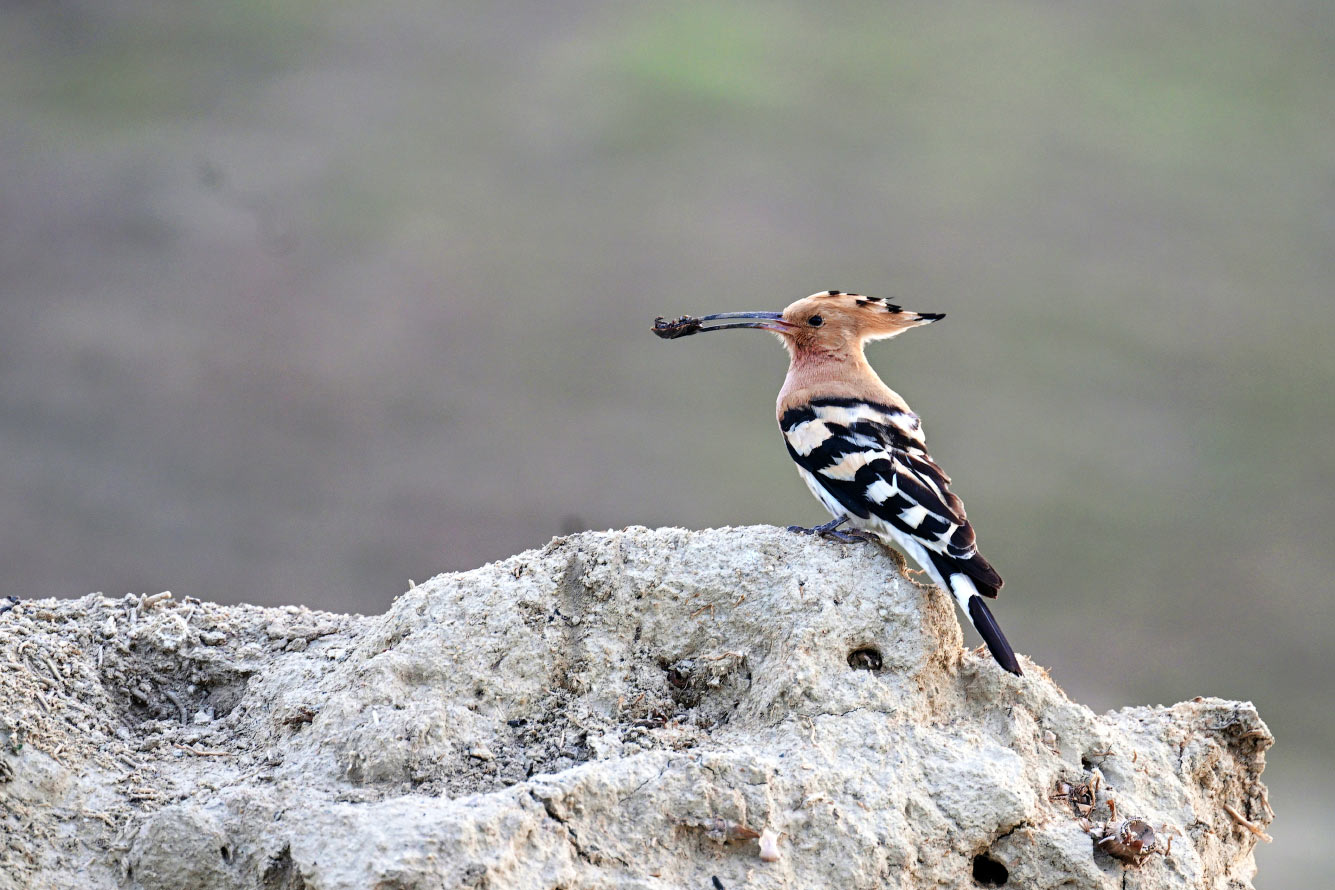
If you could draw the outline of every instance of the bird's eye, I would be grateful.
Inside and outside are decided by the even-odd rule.
[[[818,327],[823,324],[823,320],[821,316],[817,315],[812,315],[808,320],[808,324],[813,327]]]

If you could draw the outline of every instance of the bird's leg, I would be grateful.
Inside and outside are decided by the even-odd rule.
[[[809,528],[796,525],[789,525],[786,530],[790,532],[803,534],[826,535],[833,533],[838,527],[847,521],[848,517],[842,516],[831,520],[824,524],[814,527]]]
[[[845,532],[837,530],[839,526],[848,521],[848,516],[843,516],[816,527],[808,528],[796,525],[788,526],[787,531],[804,534],[812,534],[845,543],[866,542],[876,540],[874,536],[866,532],[855,530]]]

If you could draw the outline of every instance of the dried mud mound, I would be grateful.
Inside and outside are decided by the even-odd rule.
[[[0,887],[339,889],[343,888],[893,888],[999,886],[1034,888],[1247,888],[1254,873],[1252,852],[1271,817],[1260,775],[1271,736],[1251,704],[1210,699],[1096,715],[1068,699],[1033,663],[1019,679],[965,649],[948,599],[903,577],[902,563],[873,545],[842,546],[759,527],[702,531],[631,529],[558,538],[544,549],[412,587],[384,616],[367,617],[218,605],[160,595],[26,602],[0,617]]]

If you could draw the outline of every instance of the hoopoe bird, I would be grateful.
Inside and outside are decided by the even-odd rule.
[[[789,353],[791,363],[777,401],[777,418],[789,453],[808,488],[834,517],[829,523],[809,529],[791,525],[788,530],[822,535],[844,541],[873,540],[896,545],[916,562],[940,588],[951,593],[1002,668],[1021,676],[1019,662],[983,598],[995,598],[1004,581],[977,549],[975,533],[959,498],[949,490],[950,478],[927,453],[922,423],[901,396],[886,386],[865,359],[864,345],[940,320],[945,314],[912,312],[878,298],[830,290],[794,302],[782,312],[733,312],[655,322],[655,334],[667,339],[722,329],[753,328],[776,333]]]

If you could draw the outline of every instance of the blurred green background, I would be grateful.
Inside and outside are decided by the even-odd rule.
[[[1206,694],[1255,700],[1280,740],[1269,759],[1276,843],[1259,851],[1259,887],[1324,886],[1334,817],[1335,694],[1331,692],[1335,387],[1335,3],[1312,3],[556,4],[49,1],[0,5],[0,593],[34,597],[168,590],[203,598],[378,612],[414,578],[476,566],[584,527],[814,523],[826,518],[790,466],[772,417],[786,357],[766,334],[658,342],[647,331],[654,315],[768,309],[828,287],[880,295],[949,320],[871,349],[872,362],[924,417],[934,455],[953,475],[987,554],[1008,582],[997,612],[1015,646],[1049,667],[1072,696],[1099,709]]]

